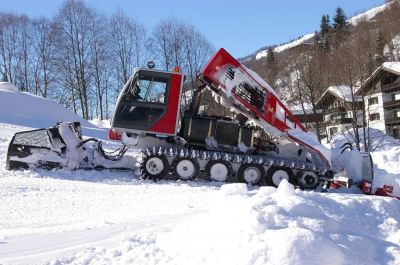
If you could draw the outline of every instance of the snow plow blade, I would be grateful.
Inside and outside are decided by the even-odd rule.
[[[81,168],[86,169],[119,169],[124,170],[133,168],[134,163],[128,163],[122,159],[128,148],[123,146],[111,153],[106,152],[102,146],[102,142],[95,138],[83,139],[81,132],[81,127],[79,122],[62,122],[57,124],[53,127],[21,132],[16,133],[10,142],[7,154],[6,167],[9,170],[36,168],[53,169],[62,168],[77,169]]]

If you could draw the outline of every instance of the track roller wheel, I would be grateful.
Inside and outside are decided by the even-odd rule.
[[[175,175],[181,180],[187,181],[188,180],[193,180],[198,174],[200,170],[198,162],[196,160],[189,158],[176,158],[173,162],[172,167],[174,175]]]
[[[292,170],[291,170],[287,168],[272,166],[268,171],[266,175],[266,181],[269,186],[271,186],[278,187],[280,182],[283,180],[281,179],[286,179],[289,183],[294,184],[295,184],[295,179]]]
[[[228,180],[232,175],[233,170],[230,164],[222,160],[212,160],[207,163],[205,170],[206,174],[211,180],[220,182],[224,182]]]
[[[261,165],[253,163],[246,163],[241,165],[238,171],[237,175],[240,182],[242,182],[253,185],[258,185],[263,177],[265,176],[265,171],[263,167]]]
[[[169,168],[169,164],[167,159],[165,155],[151,154],[152,155],[145,156],[140,166],[141,171],[141,175],[143,179],[150,179],[155,180],[164,178],[168,172]]]
[[[319,184],[319,179],[318,175],[314,172],[310,171],[306,171],[304,172],[299,172],[298,177],[298,181],[300,188],[304,189],[311,190],[315,189]]]

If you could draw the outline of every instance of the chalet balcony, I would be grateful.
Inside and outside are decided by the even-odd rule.
[[[399,91],[400,89],[400,82],[397,82],[389,84],[386,85],[382,85],[381,87],[381,91],[386,93],[390,93],[395,91]]]
[[[387,126],[396,125],[400,125],[400,117],[390,117],[392,118],[385,119],[385,123]]]
[[[325,124],[327,126],[333,125],[350,124],[354,121],[353,120],[352,118],[338,118],[340,119],[335,119],[326,121]]]
[[[392,101],[384,102],[383,105],[385,109],[393,109],[400,108],[400,100],[396,100]]]

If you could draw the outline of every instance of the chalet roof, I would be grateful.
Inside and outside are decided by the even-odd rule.
[[[385,62],[380,66],[379,66],[367,80],[362,84],[361,88],[357,91],[356,95],[361,95],[361,92],[369,87],[371,83],[381,76],[382,72],[386,72],[384,71],[398,75],[400,75],[400,62]]]
[[[318,100],[316,103],[317,107],[324,99],[324,98],[328,96],[328,95],[332,95],[347,102],[352,102],[352,96],[351,89],[349,86],[343,85],[339,85],[341,86],[330,86],[322,95]],[[355,101],[359,102],[363,99],[359,96],[355,96]],[[358,92],[358,88],[353,89],[356,91],[355,94]]]
[[[300,103],[286,103],[286,105],[291,112],[295,115],[304,114],[313,114],[313,112],[312,105],[308,103],[303,103],[304,109],[303,111],[303,108]],[[317,113],[319,113],[322,111],[320,110],[318,108]]]

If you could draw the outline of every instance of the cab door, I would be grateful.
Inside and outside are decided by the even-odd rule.
[[[143,69],[139,69],[134,76],[128,82],[118,100],[113,120],[113,127],[123,129],[134,132],[144,132],[171,135],[176,135],[177,131],[177,124],[179,112],[179,106],[183,76],[183,74]]]

